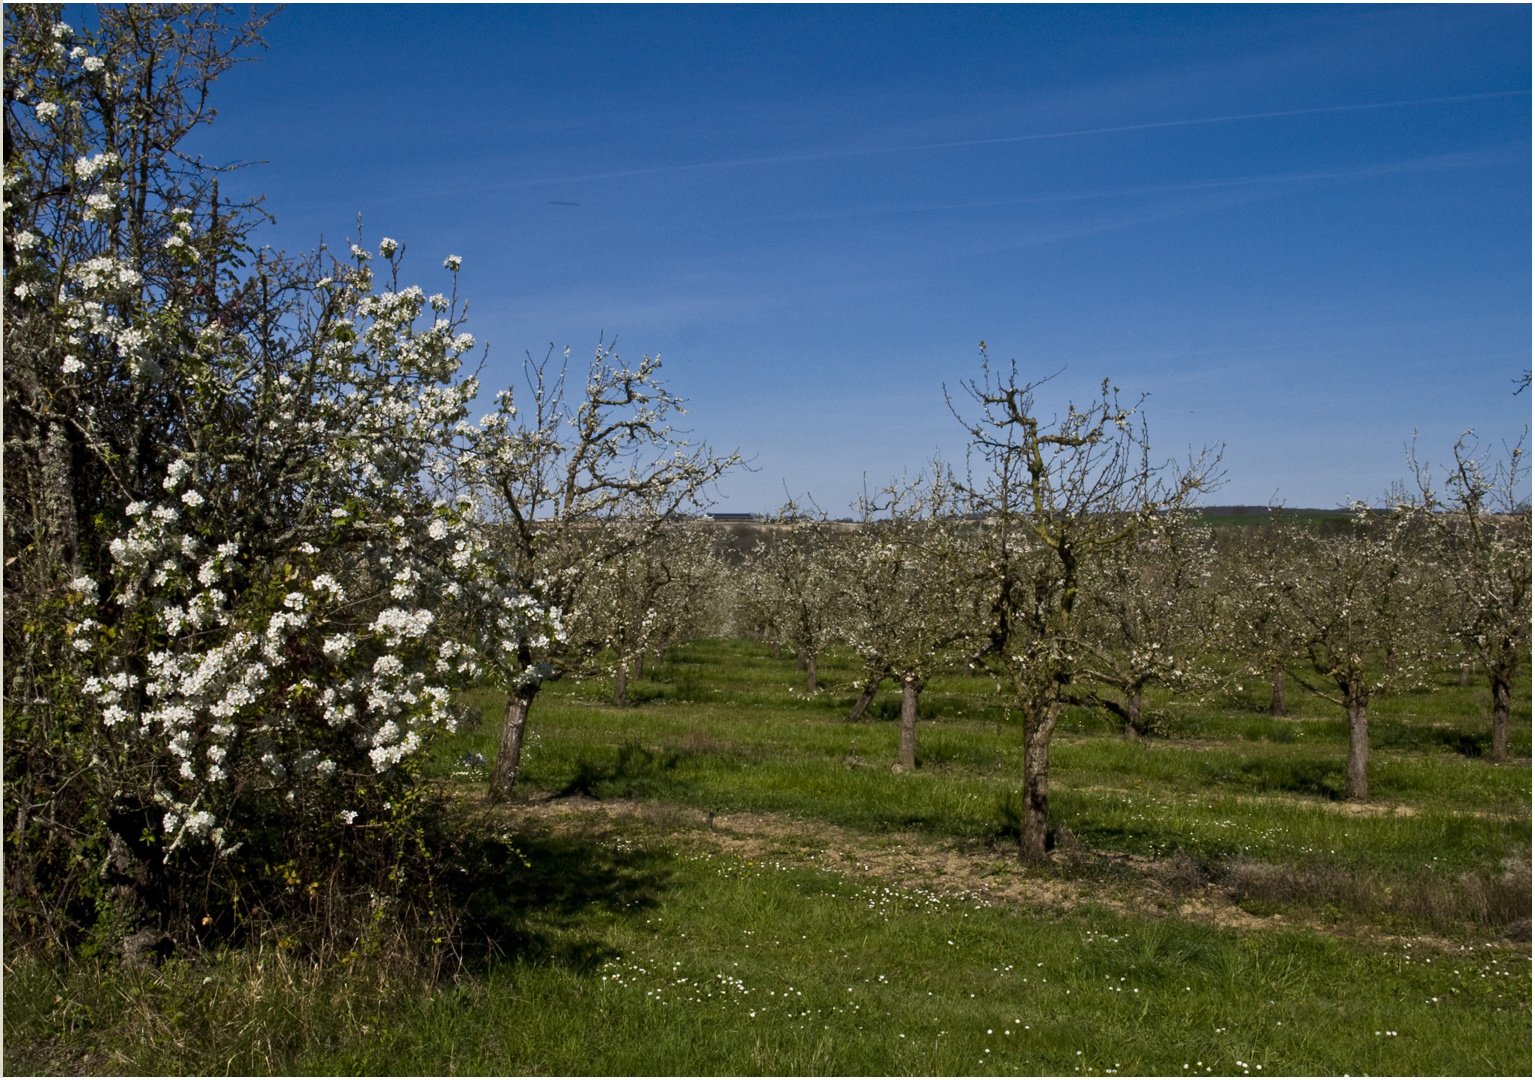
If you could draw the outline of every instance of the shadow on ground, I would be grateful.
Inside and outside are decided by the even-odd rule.
[[[584,927],[598,913],[625,915],[656,908],[666,893],[673,877],[668,854],[632,849],[580,837],[545,837],[506,831],[501,835],[463,843],[447,875],[451,898],[460,911],[459,932],[466,966],[486,968],[505,963],[552,963],[579,971],[590,971],[613,954],[604,942]]]

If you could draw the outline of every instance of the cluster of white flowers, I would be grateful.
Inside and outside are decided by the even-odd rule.
[[[74,165],[74,171],[77,178],[83,181],[87,181],[119,165],[120,159],[117,154],[110,152],[101,152],[90,157],[82,156],[77,159]]]
[[[474,346],[457,299],[374,281],[375,257],[359,242],[324,274],[306,266],[301,282],[315,282],[314,305],[303,313],[285,290],[263,335],[248,328],[247,308],[263,299],[198,293],[196,301],[159,289],[165,274],[229,243],[240,227],[221,214],[211,235],[205,190],[191,184],[186,202],[154,205],[144,222],[150,243],[130,261],[102,226],[161,198],[166,187],[144,191],[136,142],[101,137],[101,103],[114,100],[119,50],[55,22],[35,53],[38,76],[21,100],[41,127],[28,136],[64,139],[64,150],[36,168],[6,167],[7,248],[18,256],[6,286],[23,302],[47,296],[55,334],[47,374],[90,441],[147,388],[176,389],[192,414],[164,424],[152,418],[126,482],[136,485],[108,544],[109,562],[72,581],[65,639],[86,701],[130,784],[162,811],[168,852],[205,842],[227,851],[237,844],[253,802],[347,824],[374,812],[354,797],[360,777],[385,775],[428,746],[432,732],[454,726],[453,691],[488,672],[511,683],[542,679],[553,671],[539,650],[565,633],[559,612],[510,586],[468,502],[432,502],[429,481],[448,491],[466,448],[458,427],[480,387],[461,362]],[[405,246],[386,236],[374,249],[392,277]],[[67,190],[57,213],[37,211],[39,190]]]
[[[150,612],[164,639],[137,663],[101,639],[94,586],[80,589],[81,617],[72,626],[76,649],[96,656],[100,673],[86,686],[106,729],[128,744],[162,747],[174,764],[152,797],[165,808],[170,851],[196,839],[226,849],[241,823],[226,816],[239,778],[257,776],[291,800],[341,777],[345,754],[374,774],[386,773],[426,747],[431,731],[454,728],[453,689],[490,672],[511,684],[541,681],[553,672],[545,658],[525,658],[565,634],[561,615],[506,584],[465,501],[411,512],[398,500],[399,479],[442,468],[455,452],[452,437],[478,385],[453,377],[472,340],[441,318],[422,331],[414,326],[427,304],[420,289],[373,293],[365,257],[355,269],[338,268],[329,285],[344,304],[348,333],[324,340],[319,377],[281,371],[252,385],[276,445],[290,434],[320,442],[309,490],[333,493],[283,555],[261,557],[223,532],[222,519],[207,512],[229,498],[217,473],[203,473],[196,455],[183,451],[170,458],[157,485],[166,495],[126,506],[126,528],[111,543],[114,606]],[[121,266],[103,258],[81,266],[79,283],[92,291],[126,279]],[[384,582],[387,599],[359,603],[349,596],[351,583]],[[143,349],[148,336],[130,327],[110,327],[110,335],[126,349]],[[441,632],[448,623],[469,629],[464,641]],[[251,585],[274,574],[280,587],[264,591]],[[454,619],[444,622],[442,606],[453,605]],[[128,672],[147,671],[142,684]]]
[[[89,259],[71,269],[71,277],[86,289],[92,291],[103,291],[136,287],[142,280],[141,275],[125,263],[110,256],[103,255]]]

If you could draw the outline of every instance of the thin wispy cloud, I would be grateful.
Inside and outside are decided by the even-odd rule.
[[[497,186],[509,189],[560,183],[576,183],[694,171],[735,168],[1000,145],[1262,120],[1469,102],[1528,95],[1531,90],[1521,89],[1382,102],[1346,104],[1157,121],[1048,132],[894,146],[851,148],[802,153],[731,158],[706,162],[686,163],[523,180]]]
[[[1508,145],[1470,152],[1429,156],[1344,169],[1312,170],[1204,179],[1168,184],[1135,186],[1085,191],[1061,192],[1002,199],[856,207],[771,216],[757,220],[776,223],[804,222],[862,217],[992,209],[1015,206],[1079,203],[1106,200],[1249,189],[1352,182],[1398,175],[1454,169],[1474,169],[1509,163],[1522,153],[1527,157],[1528,147]]]

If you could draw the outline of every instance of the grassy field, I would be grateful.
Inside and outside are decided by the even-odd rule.
[[[432,984],[373,962],[319,969],[274,944],[137,972],[8,958],[5,985],[5,1064],[7,1072],[676,1073],[1327,1074],[1528,1074],[1530,1070],[1530,701],[1528,680],[1517,692],[1509,763],[1485,762],[1487,690],[1454,682],[1372,707],[1371,804],[1341,802],[1346,734],[1334,707],[1291,691],[1292,718],[1267,717],[1267,688],[1197,704],[1154,700],[1163,736],[1127,744],[1101,716],[1075,711],[1065,718],[1051,754],[1055,845],[1048,865],[1024,870],[1014,860],[1020,729],[987,679],[937,678],[924,696],[916,772],[896,773],[895,692],[883,694],[862,723],[845,723],[856,673],[848,656],[822,659],[823,692],[809,697],[791,663],[750,642],[696,642],[629,686],[637,708],[615,709],[602,682],[551,686],[535,704],[519,797],[508,807],[482,805],[483,771],[462,755],[494,752],[495,722],[441,742],[433,769],[461,809],[464,851],[444,877],[464,901],[462,971]],[[500,701],[487,693],[473,700],[493,719]]]

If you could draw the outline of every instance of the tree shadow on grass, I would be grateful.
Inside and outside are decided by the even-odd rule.
[[[582,838],[537,836],[510,833],[461,842],[446,883],[460,913],[458,927],[465,967],[485,969],[503,963],[550,963],[587,973],[615,954],[594,924],[605,917],[628,915],[657,908],[669,888],[673,875],[667,855]]]
[[[1425,725],[1411,725],[1392,721],[1372,723],[1370,735],[1372,749],[1386,749],[1416,751],[1432,753],[1448,751],[1470,758],[1480,758],[1490,753],[1492,738],[1490,727],[1468,730],[1461,726]]]
[[[580,760],[571,779],[556,793],[556,797],[583,795],[595,798],[619,798],[649,792],[652,788],[669,780],[681,759],[681,754],[674,752],[655,753],[632,741],[619,746],[615,762]]]
[[[1231,769],[1223,770],[1211,779],[1261,792],[1283,792],[1319,796],[1333,800],[1343,799],[1345,791],[1344,763],[1340,761],[1298,758],[1280,759],[1269,758],[1244,762]]]

